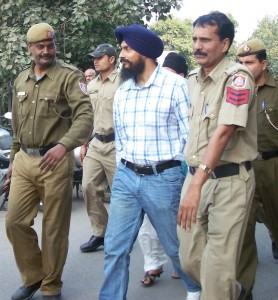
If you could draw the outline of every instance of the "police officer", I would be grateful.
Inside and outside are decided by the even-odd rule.
[[[40,23],[32,26],[27,33],[27,47],[34,59],[30,66],[19,74],[15,81],[13,89],[13,105],[12,110],[13,136],[9,174],[12,173],[6,225],[7,235],[12,245],[17,265],[24,284],[12,296],[13,300],[31,299],[34,293],[40,288],[44,299],[55,300],[61,298],[62,283],[61,278],[68,250],[68,237],[70,222],[72,198],[73,157],[70,152],[76,147],[82,144],[89,135],[92,124],[92,107],[87,93],[84,75],[76,67],[56,61],[56,46],[54,29],[48,23]],[[32,227],[37,214],[40,201],[42,199],[44,206],[42,224],[41,247],[39,247],[37,234]]]
[[[185,152],[186,161],[190,168],[183,187],[178,218],[180,242],[180,252],[181,263],[185,271],[190,276],[201,284],[202,290],[201,299],[210,300],[234,300],[243,295],[244,290],[236,280],[236,269],[238,261],[255,186],[254,174],[251,162],[257,155],[256,105],[253,99],[254,89],[254,81],[251,72],[245,67],[230,61],[226,56],[234,38],[234,26],[224,13],[218,12],[213,12],[200,17],[193,23],[193,51],[196,61],[201,67],[189,73],[188,81],[189,97],[191,101],[191,111],[189,115],[189,136],[187,140]]]
[[[81,160],[83,163],[83,178],[82,183],[83,193],[88,215],[90,219],[93,233],[88,242],[81,245],[79,249],[83,252],[92,252],[96,250],[104,244],[104,237],[106,229],[108,217],[107,211],[104,205],[104,192],[108,186],[112,188],[112,182],[116,167],[115,148],[115,139],[113,117],[113,105],[114,95],[120,83],[120,77],[116,68],[117,56],[115,48],[111,44],[100,44],[94,51],[89,53],[88,57],[93,59],[95,70],[100,73],[95,79],[88,84],[88,92],[90,96],[94,113],[94,122],[93,131],[94,137],[88,148],[88,141],[81,147]]]
[[[264,222],[272,234],[273,239],[272,244],[274,258],[278,259],[278,255],[275,251],[278,244],[278,172],[277,174],[278,166],[278,79],[268,70],[268,66],[266,48],[264,44],[261,40],[254,38],[241,45],[237,51],[237,58],[238,62],[250,69],[255,78],[256,90],[255,98],[258,105],[257,117],[258,143],[259,156],[253,163],[256,181],[256,188],[243,246],[241,259],[239,265],[239,280],[244,284],[249,295],[248,299],[252,299],[251,291],[254,284],[257,264],[257,251],[255,237],[255,229],[256,221]]]

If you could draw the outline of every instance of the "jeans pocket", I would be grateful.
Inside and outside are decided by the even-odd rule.
[[[160,173],[159,176],[160,180],[165,183],[170,184],[183,184],[185,177],[183,173],[182,168],[179,166],[164,170],[164,172]]]

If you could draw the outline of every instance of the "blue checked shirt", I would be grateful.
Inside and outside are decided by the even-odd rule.
[[[136,85],[135,79],[130,79],[122,84],[118,89],[115,95],[113,111],[114,120],[117,158],[122,158],[133,163],[141,165],[148,165],[170,160],[184,160],[183,152],[188,133],[189,100],[186,80],[180,76],[170,72],[158,65],[148,81],[142,86]]]

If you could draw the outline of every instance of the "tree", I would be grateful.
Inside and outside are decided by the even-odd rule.
[[[169,17],[165,20],[160,20],[150,27],[154,31],[160,36],[164,44],[164,50],[174,51],[185,57],[188,64],[190,70],[194,69],[196,66],[192,53],[192,20],[188,19],[182,20],[178,19],[174,19]]]
[[[84,70],[92,63],[86,60],[86,54],[95,48],[98,44],[106,42],[113,44],[115,46],[116,40],[113,33],[116,26],[127,25],[134,23],[144,24],[143,18],[148,22],[154,15],[157,20],[165,18],[172,8],[180,9],[181,0],[103,0],[99,1],[81,0],[39,0],[35,1],[29,0],[0,0],[0,72],[0,90],[1,98],[6,98],[6,87],[9,82],[13,81],[16,75],[21,71],[23,67],[31,62],[31,58],[26,52],[26,47],[25,36],[28,29],[34,24],[40,22],[46,22],[52,25],[55,29],[59,48],[58,57],[63,60],[73,64]]]
[[[278,42],[277,38],[278,24],[278,16],[273,17],[267,16],[265,16],[258,24],[252,36],[252,38],[258,38],[262,40],[265,44],[266,46],[269,64],[269,68],[274,74],[278,75]]]

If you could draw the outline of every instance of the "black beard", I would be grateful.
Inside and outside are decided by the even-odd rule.
[[[122,81],[125,81],[129,79],[134,78],[136,81],[137,76],[141,74],[144,71],[145,67],[145,62],[142,58],[136,65],[130,63],[130,68],[126,68],[122,67],[121,69],[121,73],[120,73]]]

